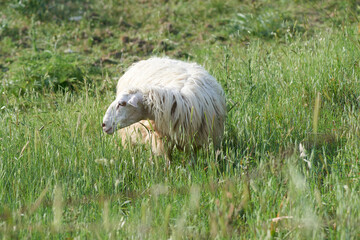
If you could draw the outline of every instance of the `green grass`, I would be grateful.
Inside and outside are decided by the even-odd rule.
[[[119,239],[137,238],[144,239],[356,239],[360,238],[360,102],[360,84],[359,6],[356,1],[196,1],[36,1],[9,1],[0,2],[0,203],[0,237],[4,239],[82,238]],[[104,112],[115,96],[116,81],[131,63],[153,55],[164,56],[198,62],[217,78],[226,92],[228,112],[222,149],[217,155],[200,149],[195,162],[185,153],[174,150],[174,158],[168,170],[163,157],[153,157],[147,145],[124,150],[117,135],[109,136],[102,132],[101,123]]]

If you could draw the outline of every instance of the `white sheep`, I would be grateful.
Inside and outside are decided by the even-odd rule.
[[[104,133],[113,134],[118,128],[124,145],[128,139],[130,143],[143,143],[150,142],[153,152],[158,155],[163,154],[170,159],[172,150],[174,146],[182,150],[201,147],[208,144],[212,138],[215,147],[219,147],[223,135],[226,110],[224,93],[219,83],[200,65],[167,58],[158,58],[154,57],[147,60],[143,60],[132,65],[118,81],[116,99],[111,103],[104,116],[102,125]]]

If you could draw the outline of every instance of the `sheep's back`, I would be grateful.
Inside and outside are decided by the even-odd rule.
[[[119,80],[117,86],[117,94],[126,89],[152,86],[165,87],[176,89],[181,89],[186,86],[195,84],[195,79],[202,79],[202,76],[210,75],[202,67],[197,64],[180,61],[167,58],[152,58],[140,61],[132,65]],[[215,79],[212,80],[216,82]]]

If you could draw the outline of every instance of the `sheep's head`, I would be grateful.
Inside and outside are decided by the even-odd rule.
[[[113,101],[107,110],[103,119],[102,127],[104,132],[108,134],[111,134],[115,132],[118,127],[120,129],[147,118],[143,104],[143,98],[142,93],[138,92],[132,93],[127,93],[125,92],[118,95],[115,101]]]

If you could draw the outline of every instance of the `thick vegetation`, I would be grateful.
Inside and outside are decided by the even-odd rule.
[[[270,238],[311,239],[360,239],[360,83],[359,5],[356,0],[330,1],[271,1],[201,0],[187,1],[105,0],[101,1],[5,0],[0,3],[0,169],[0,236],[5,239],[28,238],[79,238],[204,239],[261,239]],[[221,151],[200,151],[196,158],[175,150],[173,161],[167,170],[164,157],[152,156],[149,146],[138,146],[124,150],[117,135],[107,136],[102,132],[101,123],[104,112],[114,97],[117,80],[131,63],[154,55],[165,56],[201,63],[220,82],[226,92],[228,114]]]

